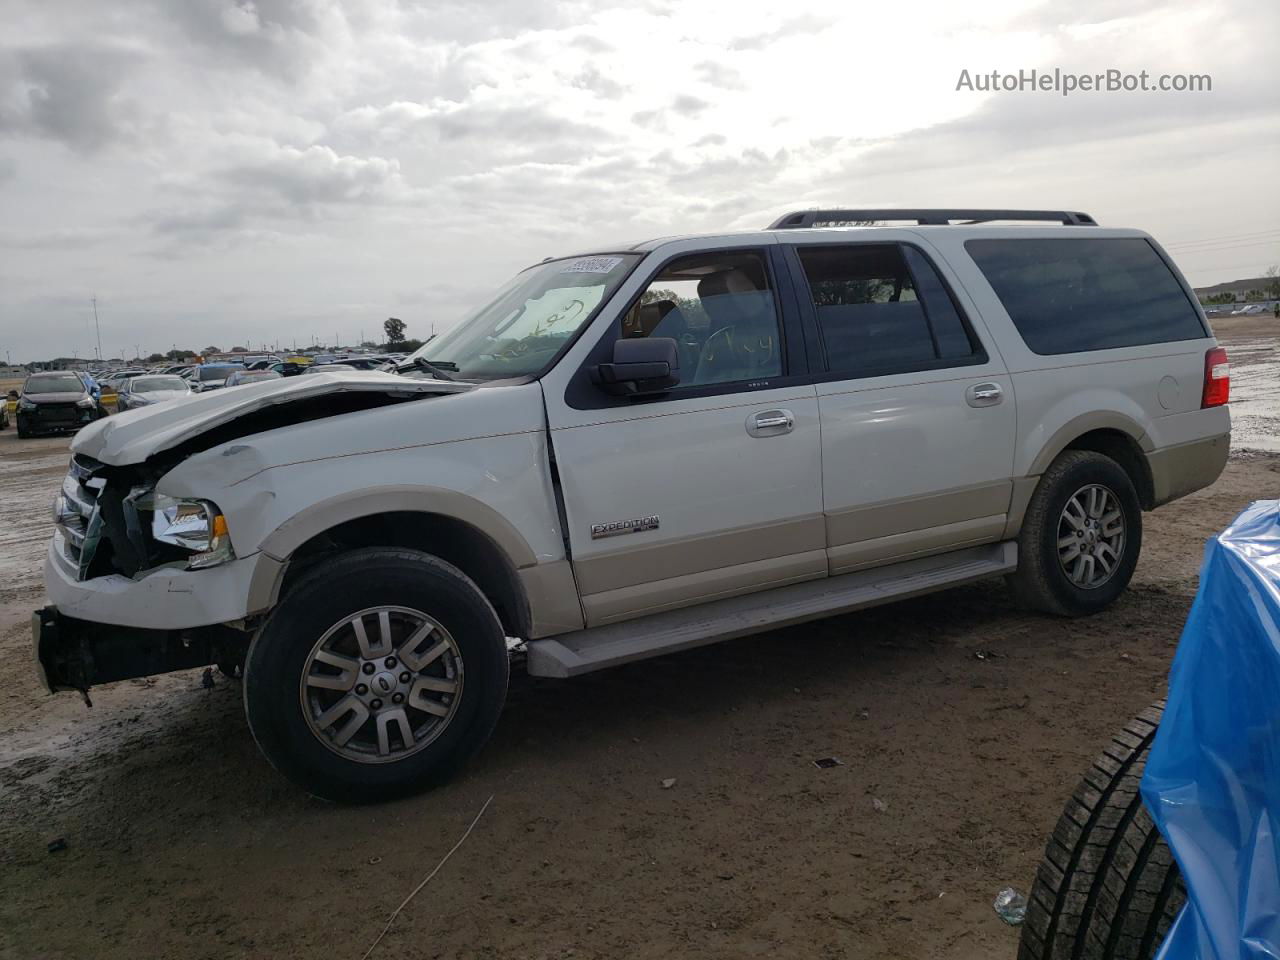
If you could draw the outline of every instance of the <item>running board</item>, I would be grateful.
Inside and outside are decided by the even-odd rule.
[[[528,642],[527,669],[530,675],[566,678],[626,663],[903,599],[1012,572],[1017,564],[1017,544],[1009,541],[791,585]]]

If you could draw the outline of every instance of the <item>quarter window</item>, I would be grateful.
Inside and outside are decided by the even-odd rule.
[[[892,244],[852,244],[834,247],[797,247],[797,252],[806,276],[830,372],[861,376],[880,375],[973,362],[983,359],[945,285],[925,256],[913,248]]]
[[[664,266],[632,308],[622,317],[620,335],[625,338],[644,337],[668,337],[676,340],[679,353],[681,386],[705,386],[781,376],[783,368],[782,345],[776,301],[763,256],[756,252],[729,251],[681,257]]]
[[[1202,338],[1207,335],[1197,310],[1169,267],[1145,237],[981,239],[967,241],[965,247],[994,290],[1029,348],[1037,354],[1060,354]]]

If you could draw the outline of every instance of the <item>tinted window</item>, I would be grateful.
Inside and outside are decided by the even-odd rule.
[[[926,258],[917,251],[894,244],[858,244],[835,247],[798,247],[797,252],[807,277],[830,372],[860,375],[878,375],[966,362],[978,355],[951,296]]]
[[[971,239],[964,245],[990,283],[1029,348],[1039,354],[1058,354],[1202,338],[1207,336],[1197,312],[1173,273],[1149,242],[1142,238]]]
[[[776,303],[763,257],[755,252],[728,251],[677,258],[662,268],[633,307],[621,318],[621,337],[669,337],[676,340],[679,354],[681,386],[701,386],[776,377],[783,373],[782,346]]]

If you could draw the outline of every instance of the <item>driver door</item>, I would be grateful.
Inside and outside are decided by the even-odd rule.
[[[820,442],[816,390],[807,380],[807,364],[790,285],[775,264],[772,247],[675,256],[659,267],[560,394],[544,380],[552,444],[564,501],[572,561],[588,627],[827,575],[821,496]],[[612,396],[592,382],[592,369],[620,337],[664,337],[677,341],[680,385],[662,394],[632,398]]]

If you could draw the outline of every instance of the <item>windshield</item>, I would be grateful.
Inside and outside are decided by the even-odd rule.
[[[204,366],[199,369],[198,376],[200,381],[224,380],[231,375],[234,371],[244,368],[237,366]]]
[[[175,376],[157,376],[155,377],[139,378],[132,381],[130,389],[134,392],[141,393],[168,391],[186,391],[188,387],[185,381]]]
[[[54,375],[32,376],[26,382],[23,392],[32,394],[51,393],[84,392],[85,387],[82,381],[75,374],[58,374]]]
[[[456,379],[499,379],[539,374],[630,272],[642,254],[616,254],[573,258],[546,262],[527,269],[505,285],[487,305],[455,327],[424,345],[409,359],[422,358],[448,372]]]

